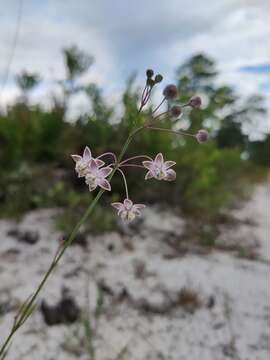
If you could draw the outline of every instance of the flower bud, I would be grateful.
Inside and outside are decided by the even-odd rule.
[[[151,69],[147,69],[146,71],[146,75],[148,79],[151,79],[154,74],[154,71]]]
[[[176,86],[172,84],[168,85],[164,88],[163,93],[164,97],[168,100],[173,100],[177,98],[178,94],[178,92]]]
[[[155,77],[154,81],[156,82],[154,83],[159,83],[163,80],[163,76],[161,74],[157,74]]]
[[[195,136],[198,142],[199,143],[201,144],[206,142],[208,139],[209,135],[207,131],[202,129],[200,130],[199,130]]]
[[[147,85],[151,87],[151,88],[155,85],[155,81],[153,79],[149,78],[148,77],[146,84],[147,82]]]
[[[188,105],[194,108],[200,108],[200,107],[202,103],[201,98],[199,96],[196,96],[192,97],[189,101]]]
[[[182,110],[181,106],[177,105],[175,105],[171,107],[170,112],[173,117],[177,118],[181,115],[182,111]]]

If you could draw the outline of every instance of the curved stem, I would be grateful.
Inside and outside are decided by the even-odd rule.
[[[123,164],[125,165],[120,165],[120,167],[133,167],[146,169],[143,165],[133,164]]]
[[[152,114],[154,114],[162,105],[166,99],[165,97],[164,97],[160,104],[152,111]]]
[[[110,152],[105,152],[107,153],[104,153],[97,157],[96,159],[99,159],[103,157],[108,155],[112,156],[115,162],[117,161],[116,155],[114,153]]]
[[[156,127],[148,126],[144,127],[147,129],[153,130],[166,132],[170,133],[184,136],[188,136],[196,138],[197,137],[193,134],[188,133],[179,131],[177,131],[169,129]]]
[[[125,163],[130,161],[133,160],[140,158],[145,158],[152,161],[152,158],[146,155],[138,155],[140,156],[135,156],[127,159],[123,161],[119,164],[121,166],[122,164],[126,164]]]
[[[129,195],[128,190],[127,181],[124,173],[118,166],[117,171],[119,171],[122,176],[124,182],[126,194],[126,198],[129,199]]]
[[[164,111],[166,112],[163,112],[159,114],[153,118],[154,120],[164,115],[168,114],[168,111]]]
[[[117,160],[116,165],[117,167],[120,164],[123,157],[133,137],[139,132],[145,128],[144,126],[141,126],[130,133],[123,147]],[[114,170],[113,174],[115,172]],[[139,111],[140,113],[140,110]]]

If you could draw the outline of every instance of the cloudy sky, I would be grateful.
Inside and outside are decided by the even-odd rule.
[[[108,96],[119,93],[130,72],[137,71],[143,79],[145,67],[151,67],[165,75],[168,80],[173,79],[176,67],[184,60],[195,52],[206,52],[217,60],[219,69],[221,73],[219,81],[234,85],[241,93],[248,94],[258,90],[270,98],[270,0],[131,0],[48,0],[44,1],[28,0],[0,0],[0,42],[1,46],[0,67],[0,105],[13,100],[17,93],[14,81],[14,75],[22,70],[38,71],[45,80],[43,88],[39,92],[40,97],[44,91],[49,91],[53,79],[64,77],[64,70],[61,49],[71,44],[75,44],[95,56],[95,64],[89,72],[88,79],[93,80],[106,89]],[[13,47],[16,30],[18,29],[16,47]],[[7,80],[7,70],[11,59]]]

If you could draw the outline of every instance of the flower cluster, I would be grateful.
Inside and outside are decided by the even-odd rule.
[[[176,178],[176,172],[171,168],[177,163],[169,160],[165,161],[162,153],[157,154],[154,159],[146,155],[138,155],[124,160],[118,159],[114,153],[110,152],[102,154],[96,158],[93,157],[90,148],[86,146],[82,155],[71,155],[75,163],[75,170],[79,178],[85,178],[85,183],[89,186],[89,191],[93,191],[99,187],[104,191],[110,191],[111,187],[110,182],[111,178],[116,171],[122,176],[125,188],[125,199],[121,202],[115,202],[111,204],[116,210],[121,219],[128,222],[134,220],[137,216],[141,215],[141,211],[145,208],[145,204],[134,204],[129,198],[129,194],[127,180],[123,169],[127,167],[135,167],[145,169],[145,180],[152,179],[168,181],[174,181]],[[163,91],[163,98],[159,105],[151,112],[151,119],[146,121],[140,128],[136,129],[136,132],[143,130],[154,130],[172,133],[183,136],[183,135],[190,136],[196,139],[200,145],[208,140],[208,132],[202,128],[195,134],[190,134],[185,132],[175,131],[169,128],[154,127],[155,119],[161,116],[171,116],[177,119],[182,115],[185,107],[198,108],[201,106],[201,98],[197,96],[192,97],[186,104],[180,104],[176,102],[179,95],[177,87],[172,84],[168,84]],[[141,100],[138,112],[140,113],[144,107],[149,101],[153,87],[162,81],[163,77],[159,74],[154,76],[153,70],[149,69],[146,72],[146,84],[142,93]],[[157,114],[157,112],[166,100],[168,103],[167,111]],[[107,158],[111,161],[108,164],[100,158]],[[169,105],[172,100],[174,105]],[[136,161],[138,160],[142,161],[138,164]]]
[[[76,164],[75,169],[79,177],[85,177],[85,182],[89,187],[89,191],[95,190],[98,186],[106,190],[110,191],[111,187],[109,182],[106,178],[110,175],[113,169],[109,166],[104,167],[105,162],[97,158],[93,158],[91,151],[88,146],[86,146],[83,153],[83,156],[77,155],[71,155]]]

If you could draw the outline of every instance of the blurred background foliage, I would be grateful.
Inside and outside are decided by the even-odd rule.
[[[138,120],[137,105],[140,94],[134,83],[135,77],[130,77],[122,94],[122,117],[115,122],[116,109],[107,103],[100,88],[94,82],[82,86],[81,77],[90,69],[94,59],[73,45],[63,51],[64,66],[66,67],[66,78],[58,82],[61,88],[62,96],[54,95],[52,107],[45,109],[40,105],[31,105],[29,99],[32,91],[42,83],[42,75],[24,71],[15,78],[22,94],[14,103],[0,113],[0,213],[2,217],[11,216],[19,216],[29,210],[45,207],[59,207],[64,209],[62,215],[57,218],[58,227],[68,232],[92,198],[83,181],[75,176],[73,162],[69,154],[81,153],[87,144],[96,155],[108,151],[118,153],[134,121],[142,121],[147,114],[147,110]],[[267,114],[262,97],[256,94],[247,98],[240,98],[233,88],[227,85],[221,85],[217,83],[218,72],[215,61],[204,54],[197,54],[189,59],[177,69],[175,81],[179,89],[181,102],[186,103],[195,93],[203,98],[203,108],[187,111],[177,123],[169,118],[158,121],[158,125],[177,129],[184,125],[192,133],[203,127],[208,129],[212,138],[207,144],[199,145],[192,138],[183,138],[147,130],[136,137],[129,148],[127,156],[142,154],[153,156],[162,151],[166,158],[177,162],[177,180],[173,183],[143,180],[144,172],[139,169],[128,169],[127,174],[132,198],[149,203],[167,203],[178,208],[188,216],[197,218],[200,224],[215,223],[223,211],[241,200],[247,193],[253,183],[260,180],[270,163],[270,134],[260,132],[258,141],[253,135],[258,133],[262,123],[267,121]],[[122,199],[124,189],[120,179],[116,175],[113,179],[113,191],[105,195],[91,220],[92,230],[109,230],[114,227],[114,214],[108,205],[111,200]],[[66,116],[72,96],[80,92],[84,92],[90,101],[89,112],[69,121]]]

